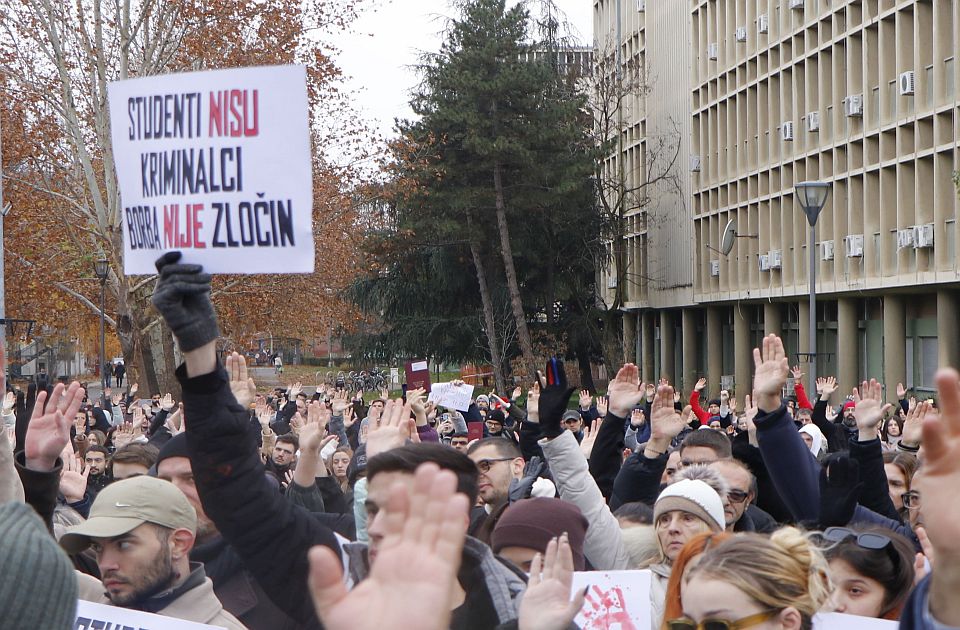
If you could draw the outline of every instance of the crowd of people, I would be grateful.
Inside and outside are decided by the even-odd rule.
[[[89,401],[78,383],[6,394],[1,415],[9,429],[0,435],[0,602],[16,628],[73,628],[78,599],[233,629],[496,628],[571,629],[588,593],[571,591],[575,572],[649,569],[651,627],[675,630],[809,629],[823,611],[900,621],[901,628],[960,628],[960,508],[952,490],[960,485],[960,374],[948,367],[937,373],[937,401],[914,399],[899,385],[896,400],[885,401],[881,384],[872,379],[842,397],[833,378],[818,379],[815,400],[809,400],[799,368],[790,370],[781,339],[770,334],[754,352],[755,374],[751,392],[707,397],[705,379],[684,399],[670,383],[642,384],[635,364],[625,364],[601,396],[569,387],[562,362],[553,358],[526,391],[476,396],[466,411],[436,407],[421,389],[369,402],[334,387],[258,389],[240,355],[217,356],[218,329],[207,274],[172,253],[160,258],[154,300],[185,358],[177,372],[183,401],[157,393],[141,398],[138,386]]]

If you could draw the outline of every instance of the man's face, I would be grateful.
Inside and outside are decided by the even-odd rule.
[[[115,462],[112,466],[113,476],[114,480],[117,481],[133,477],[147,475],[148,473],[148,468],[142,464],[132,463]]]
[[[204,542],[210,537],[218,533],[216,527],[204,512],[196,487],[189,458],[184,457],[172,457],[162,460],[157,466],[157,476],[161,479],[171,482],[183,493],[196,512],[198,521],[196,536],[198,542]]]
[[[575,433],[579,431],[581,427],[582,422],[581,418],[573,418],[567,419],[563,421],[564,427],[568,430]]]
[[[465,454],[469,443],[469,439],[467,437],[455,436],[450,439],[450,445],[455,449]]]
[[[499,453],[493,445],[487,445],[473,451],[468,457],[478,466],[479,472],[478,482],[479,486],[479,495],[485,503],[493,505],[500,505],[506,502],[510,483],[513,478],[521,478],[525,461],[521,458],[505,459]]]
[[[679,450],[674,450],[668,457],[667,464],[661,479],[661,484],[668,485],[674,481],[674,477],[681,463],[680,453]]]
[[[369,539],[368,550],[370,563],[373,565],[386,532],[384,525],[385,521],[389,516],[388,503],[394,485],[399,483],[405,487],[409,495],[413,491],[414,481],[414,475],[403,472],[382,472],[368,480],[365,508],[367,515],[367,528]]]
[[[487,418],[485,423],[488,431],[492,435],[499,435],[502,431],[504,426],[500,422],[492,418]]]
[[[379,418],[384,408],[384,404],[382,401],[378,400],[372,403],[370,409],[371,412],[376,410],[377,416],[375,417]]]
[[[719,415],[720,411],[720,406],[715,403],[709,403],[707,410],[709,416]]]
[[[804,410],[804,411],[798,414],[798,419],[801,423],[801,425],[807,425],[812,423],[812,416],[808,411]]]
[[[715,462],[709,466],[718,472],[727,482],[729,488],[727,497],[723,504],[725,516],[726,526],[730,529],[741,518],[752,497],[751,494],[750,477],[747,472],[738,466],[725,462]]]
[[[792,401],[787,401],[787,410],[790,415],[794,417],[796,409],[796,404],[795,402],[791,400]]]
[[[714,420],[710,422],[708,426],[712,429],[718,431],[722,430],[722,426],[720,421],[718,420]]]
[[[346,477],[350,461],[350,456],[345,452],[339,452],[334,454],[331,460],[332,475],[339,478]]]
[[[99,475],[104,472],[106,465],[106,459],[103,452],[88,451],[85,457],[86,466],[89,470],[91,475]]]
[[[714,462],[719,458],[716,452],[711,448],[703,446],[689,446],[681,449],[681,463],[683,468],[695,464],[705,464]]]
[[[489,409],[489,402],[485,400],[478,400],[476,404],[478,408],[478,409],[482,409],[484,410]]]
[[[843,419],[844,423],[851,426],[855,425],[855,407],[851,405],[843,409]]]
[[[92,538],[92,548],[96,555],[102,582],[112,605],[124,606],[152,596],[169,588],[177,578],[173,568],[172,549],[169,536],[164,536],[156,525],[145,523],[124,535],[112,538]]]
[[[902,469],[898,466],[888,462],[884,467],[888,483],[888,488],[890,497],[896,509],[898,510],[902,509],[903,505],[902,495],[908,490],[907,485],[907,481]]]
[[[296,451],[292,443],[285,442],[277,442],[273,450],[273,459],[274,463],[280,466],[286,466],[290,465],[294,462]]]

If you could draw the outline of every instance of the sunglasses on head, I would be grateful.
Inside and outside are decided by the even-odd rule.
[[[769,610],[732,621],[723,619],[711,618],[705,619],[698,623],[688,618],[679,618],[665,622],[669,630],[741,630],[758,625],[778,614],[779,610]]]
[[[894,546],[891,538],[882,534],[872,533],[859,533],[852,529],[841,527],[829,527],[820,536],[827,541],[839,544],[853,537],[857,545],[864,549],[878,551],[886,551],[896,569],[900,567],[900,555]]]

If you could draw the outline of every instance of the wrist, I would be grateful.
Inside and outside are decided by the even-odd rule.
[[[938,552],[936,570],[932,573],[929,595],[929,602],[930,612],[937,621],[948,626],[960,626],[960,600],[955,596],[960,589],[960,571],[956,568],[956,558],[947,558]]]
[[[85,497],[85,492],[78,495],[74,494],[70,494],[64,493],[64,497],[65,501],[69,504],[73,504],[81,502]]]
[[[39,456],[37,457],[25,457],[25,461],[26,467],[30,470],[38,472],[51,472],[55,470],[57,466],[57,458],[50,458]]]
[[[757,406],[760,411],[768,413],[775,411],[780,408],[782,401],[779,393],[775,394],[761,393],[757,395]]]
[[[868,442],[872,440],[878,439],[878,435],[875,427],[873,428],[862,428],[858,430],[858,441],[862,443],[864,442]]]

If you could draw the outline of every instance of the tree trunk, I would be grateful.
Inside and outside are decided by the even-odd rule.
[[[514,264],[506,215],[505,202],[502,178],[502,165],[497,161],[494,166],[494,181],[497,219],[501,250],[512,310],[517,326],[517,333],[520,346],[527,372],[526,376],[532,378],[536,373],[536,368],[531,337],[527,325]]]
[[[477,277],[480,292],[487,339],[493,367],[496,387],[497,391],[505,395],[509,395],[503,373],[503,358],[500,351],[495,324],[495,318],[493,306],[479,249],[475,242],[471,239],[469,245]],[[467,219],[468,233],[473,235],[472,223],[468,212]]]

